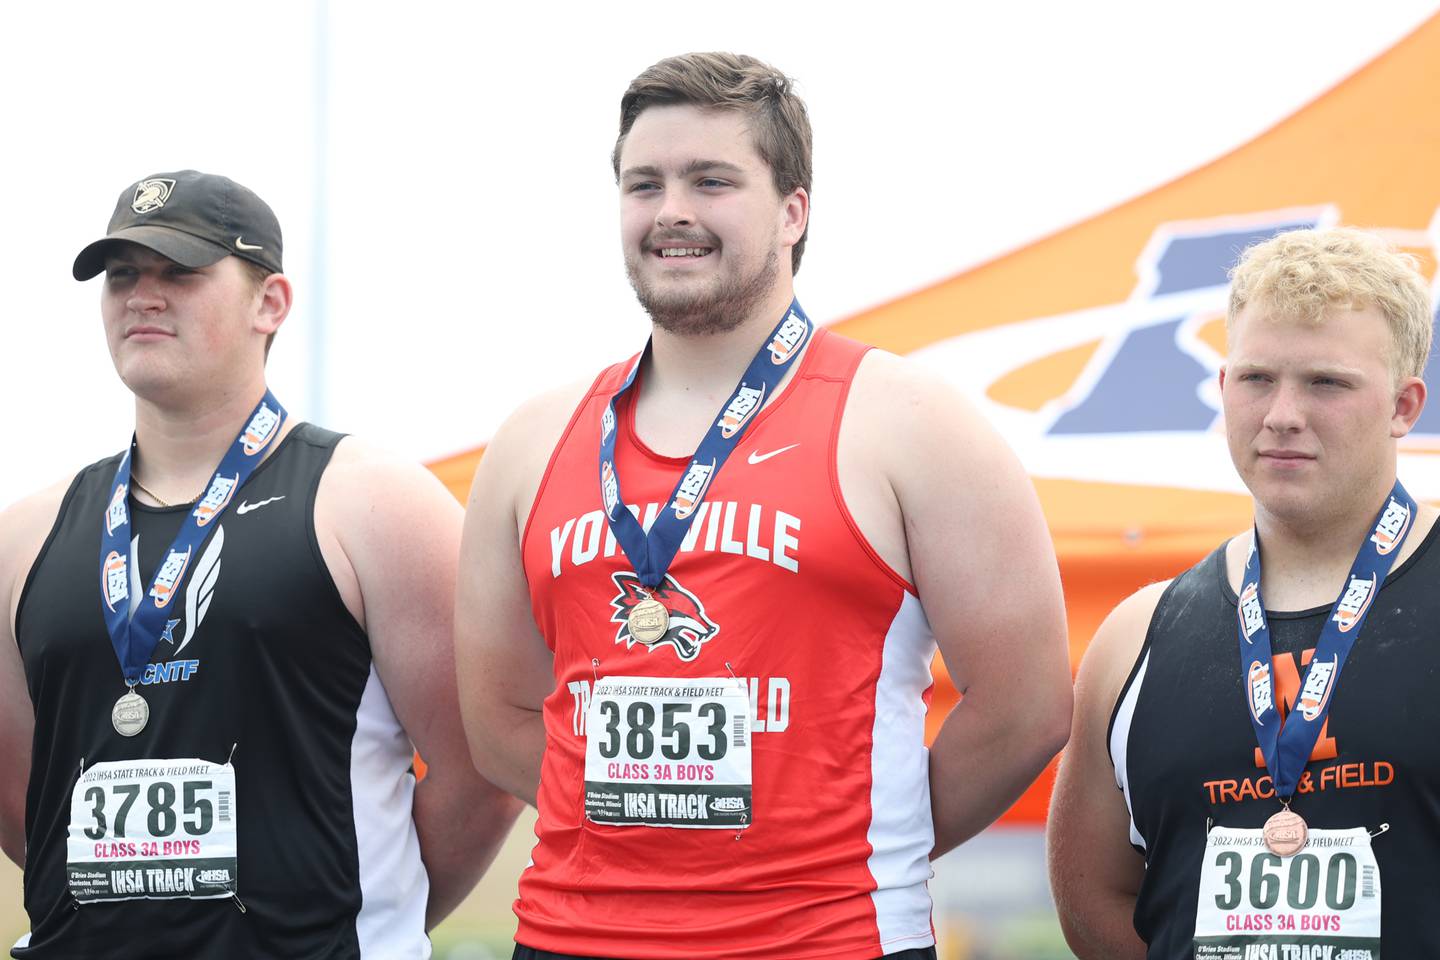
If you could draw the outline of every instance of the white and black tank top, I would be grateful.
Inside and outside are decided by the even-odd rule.
[[[150,705],[150,722],[136,737],[121,737],[111,725],[111,707],[126,688],[102,615],[98,573],[100,529],[119,457],[96,463],[77,474],[23,590],[15,629],[35,714],[32,765],[27,796],[25,902],[32,933],[12,950],[16,958],[122,957],[215,960],[286,958],[429,957],[423,917],[429,889],[411,816],[413,789],[412,750],[376,674],[367,637],[349,613],[323,561],[312,521],[317,487],[340,435],[301,423],[249,478],[196,553],[174,600],[168,627],[137,690]],[[81,764],[138,759],[197,758],[224,764],[233,751],[240,910],[232,900],[143,899],[77,904],[67,888],[66,847],[71,795]],[[132,568],[150,583],[188,508],[151,508],[132,501]]]
[[[1156,607],[1144,645],[1111,717],[1109,746],[1116,777],[1131,813],[1130,842],[1145,856],[1146,868],[1133,921],[1153,960],[1190,959],[1208,820],[1221,827],[1258,828],[1280,808],[1258,754],[1240,669],[1235,592],[1227,580],[1223,546],[1170,584]],[[1382,944],[1387,958],[1440,957],[1440,927],[1434,921],[1436,867],[1440,864],[1440,552],[1433,547],[1440,529],[1437,523],[1413,555],[1388,575],[1339,677],[1325,729],[1307,765],[1312,791],[1296,793],[1292,807],[1313,828],[1390,828],[1372,841],[1383,885]],[[1277,705],[1287,713],[1331,606],[1301,611],[1266,613],[1272,634]]]

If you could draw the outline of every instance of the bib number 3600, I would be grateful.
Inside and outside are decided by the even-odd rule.
[[[236,836],[234,767],[196,759],[163,759],[97,763],[83,772],[73,789],[67,847],[67,867],[70,890],[79,903],[142,898],[158,899],[175,898],[208,899],[234,895],[238,879]]]
[[[734,829],[752,823],[751,726],[748,692],[735,678],[678,679],[643,677],[606,677],[595,684],[586,719],[585,810],[588,819],[601,824]]]
[[[1342,830],[1310,829],[1308,843],[1299,853],[1283,858],[1266,849],[1261,831],[1216,827],[1208,836],[1198,898],[1194,958],[1201,960],[1380,960],[1380,879],[1368,832],[1361,828]]]

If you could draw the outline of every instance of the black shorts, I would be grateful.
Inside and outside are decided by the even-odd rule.
[[[615,960],[615,958],[604,958],[582,957],[539,950],[517,944],[512,955],[512,960]],[[876,960],[937,960],[936,948],[932,947],[911,949],[884,955]]]

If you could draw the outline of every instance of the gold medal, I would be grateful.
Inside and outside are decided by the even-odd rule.
[[[627,623],[631,637],[637,641],[648,646],[657,642],[665,636],[669,628],[669,615],[664,605],[652,597],[648,597],[636,604],[630,611],[627,617]]]
[[[147,726],[150,711],[147,702],[131,689],[118,699],[112,709],[112,725],[119,734],[126,737],[136,736]]]
[[[1275,854],[1281,857],[1288,857],[1296,853],[1306,845],[1308,838],[1308,828],[1303,818],[1286,807],[1269,818],[1263,828],[1263,837],[1266,847]]]

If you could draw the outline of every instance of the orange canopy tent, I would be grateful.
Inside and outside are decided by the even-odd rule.
[[[1418,259],[1427,275],[1434,275],[1440,191],[1440,21],[1437,17],[1335,88],[1247,145],[1159,189],[988,263],[832,325],[840,333],[937,367],[980,405],[1012,442],[1034,479],[1056,545],[1067,601],[1073,664],[1110,607],[1137,587],[1183,570],[1250,520],[1250,506],[1226,456],[1213,381],[1224,354],[1225,273],[1244,246],[1287,228],[1344,223],[1376,229]],[[1440,403],[1435,403],[1402,450],[1401,471],[1412,491],[1428,499],[1440,492]],[[1052,766],[1003,819],[1009,823],[1043,823],[1053,775]],[[462,502],[481,451],[477,449],[430,465]],[[939,662],[930,734],[958,697]]]

